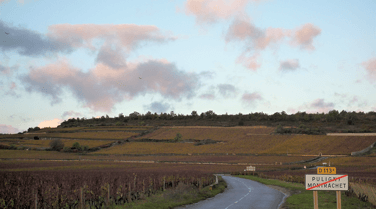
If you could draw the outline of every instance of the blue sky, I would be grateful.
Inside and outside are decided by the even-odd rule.
[[[127,115],[135,111],[142,113],[149,111],[159,113],[172,111],[176,114],[190,114],[194,110],[199,113],[212,110],[217,114],[230,114],[258,112],[271,113],[285,111],[290,114],[300,111],[313,112],[327,112],[333,109],[361,112],[376,111],[375,83],[376,79],[376,13],[376,2],[372,0],[364,1],[235,0],[172,0],[104,1],[0,0],[0,133],[17,133],[31,127],[54,127],[70,117],[88,118],[106,115],[113,117],[121,113]]]

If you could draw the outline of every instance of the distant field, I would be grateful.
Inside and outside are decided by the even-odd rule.
[[[375,170],[376,168],[376,157],[364,156],[354,156],[350,157],[344,157],[330,158],[330,160],[331,164],[336,165],[346,166],[350,165],[352,166],[356,165],[367,166],[372,166]]]
[[[201,139],[210,138],[214,140],[221,140],[225,143],[220,143],[196,146],[192,143],[180,143],[134,142],[112,147],[107,149],[95,152],[99,154],[149,154],[172,153],[177,154],[200,153],[226,153],[230,154],[234,153],[269,154],[300,154],[317,155],[321,153],[325,155],[329,154],[334,155],[349,154],[352,152],[361,150],[367,147],[376,141],[376,137],[352,137],[354,136],[345,137],[313,135],[259,135],[245,136],[236,131],[232,136],[228,131],[227,136],[223,137],[216,136],[209,131],[209,135],[205,131],[199,132],[188,132],[189,129],[182,129],[178,132],[183,135],[183,139],[193,138],[194,139]],[[149,134],[142,137],[143,138],[165,139],[171,136],[159,131],[158,135]]]
[[[139,138],[162,139],[171,139],[175,138],[176,134],[179,133],[182,135],[182,139],[197,139],[201,140],[205,139],[209,139],[221,141],[230,141],[236,139],[236,140],[249,139],[251,138],[253,134],[257,135],[262,134],[268,135],[274,131],[274,128],[266,127],[261,128],[257,127],[225,127],[195,126],[188,126],[186,127],[177,126],[173,127],[163,127],[157,130],[152,133],[145,135]]]
[[[138,133],[126,132],[80,132],[76,133],[51,133],[40,135],[40,137],[52,138],[56,137],[57,138],[64,138],[83,139],[94,139],[113,140],[125,139],[127,138],[138,135]]]
[[[64,153],[62,152],[44,151],[40,151],[28,150],[30,151],[22,150],[0,150],[0,158],[8,159],[12,158],[16,158],[35,159],[79,159],[79,156],[75,154]]]
[[[8,145],[9,146],[13,144],[14,145],[18,147],[24,146],[27,147],[46,147],[44,148],[50,147],[49,143],[53,140],[34,140],[14,139],[0,139],[0,144]],[[114,142],[115,141],[103,140],[77,140],[71,139],[73,140],[65,139],[60,140],[63,142],[65,147],[72,147],[75,142],[78,142],[80,145],[84,146],[88,146],[89,148],[96,147]]]
[[[312,159],[314,157],[300,156],[249,156],[217,155],[215,156],[211,155],[205,156],[207,155],[179,156],[113,156],[115,155],[109,156],[97,156],[87,155],[82,157],[86,159],[93,159],[97,158],[104,159],[129,160],[128,161],[132,160],[137,161],[169,161],[192,162],[202,162],[225,163],[233,163],[264,164],[262,163],[271,164],[278,163],[295,162],[299,161]]]
[[[281,154],[287,152],[293,154],[304,154],[302,153],[311,154],[320,154],[318,153],[327,154],[351,154],[351,152],[358,151],[363,149],[369,146],[376,141],[376,136],[332,136],[310,135],[292,135],[290,139],[285,141],[277,146],[274,146],[269,149],[265,149],[262,153],[272,153]]]
[[[186,172],[197,171],[211,173],[221,173],[235,171],[240,171],[244,169],[244,166],[240,165],[230,165],[226,166],[218,165],[189,165],[156,163],[152,164],[138,163],[107,162],[79,161],[29,161],[8,160],[4,161],[0,161],[0,171],[34,171],[69,170],[93,170],[97,171],[100,170],[107,171],[110,169],[111,171],[120,170],[125,170],[128,172],[152,172],[156,171],[179,172]]]

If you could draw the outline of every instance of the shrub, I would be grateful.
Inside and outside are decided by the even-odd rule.
[[[64,143],[59,139],[58,139],[51,141],[49,144],[51,149],[57,151],[59,151],[64,148]]]
[[[239,121],[238,125],[241,126],[245,125],[244,124],[244,122],[243,121]]]
[[[65,152],[69,152],[70,150],[70,148],[68,147],[64,147],[63,150]]]
[[[179,133],[177,133],[175,138],[173,139],[177,142],[180,141],[182,139],[182,135]]]
[[[86,145],[85,145],[83,146],[82,147],[83,151],[88,151],[89,149],[90,148]]]
[[[39,140],[39,137],[38,136],[34,136],[34,140]]]
[[[114,124],[117,126],[122,126],[123,124],[123,123],[119,121]]]
[[[72,147],[73,148],[79,150],[79,151],[82,150],[82,149],[79,143],[77,142],[75,142]]]

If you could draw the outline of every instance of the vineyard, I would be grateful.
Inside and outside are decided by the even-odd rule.
[[[199,154],[209,153],[240,154],[244,153],[253,154],[293,154],[316,155],[320,153],[326,155],[330,154],[332,155],[349,154],[352,152],[361,150],[367,147],[376,141],[376,137],[357,137],[356,139],[352,139],[352,137],[340,137],[318,136],[296,135],[298,136],[278,135],[256,135],[254,136],[246,136],[250,139],[234,139],[219,143],[196,146],[192,143],[173,143],[143,142],[134,142],[128,143],[95,152],[98,154],[159,154],[163,153],[180,154],[198,153]]]
[[[94,139],[109,140],[113,140],[126,139],[133,136],[137,136],[138,134],[139,133],[127,132],[78,132],[74,133],[50,133],[37,135],[41,138],[58,138],[77,139]]]
[[[0,207],[5,208],[30,208],[35,206],[39,208],[57,208],[66,207],[73,208],[79,206],[101,207],[107,205],[120,205],[144,198],[153,194],[158,191],[173,188],[180,182],[202,188],[215,182],[215,176],[207,173],[189,172],[168,172],[162,171],[150,173],[146,172],[138,173],[133,173],[122,171],[113,171],[106,169],[106,171],[77,171],[55,172],[51,171],[35,172],[0,172],[0,178],[4,180],[0,182]]]
[[[33,140],[13,139],[0,139],[0,144],[9,146],[13,145],[17,147],[42,147],[46,148],[50,147],[49,143],[50,145],[51,140]],[[80,142],[78,143],[82,146],[88,146],[89,148],[102,146],[116,141],[102,140],[78,140],[62,139],[61,141],[63,142],[66,147],[72,147],[75,142]]]

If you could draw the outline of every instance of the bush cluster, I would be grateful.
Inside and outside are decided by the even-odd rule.
[[[284,128],[280,125],[275,129],[275,133],[280,134],[299,134],[316,135],[323,135],[327,134],[323,130],[319,128],[315,128],[307,127],[304,125],[300,125],[299,127],[295,128]]]
[[[88,151],[89,149],[90,148],[86,145],[83,146],[78,143],[79,142],[75,142],[72,146],[73,147],[64,147],[63,150],[64,152],[79,151]]]

